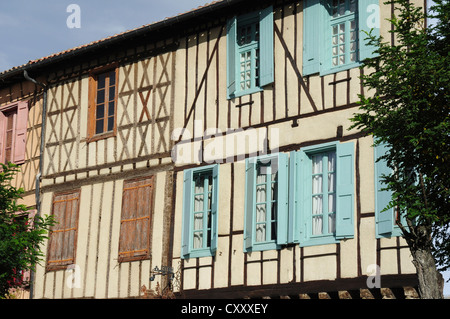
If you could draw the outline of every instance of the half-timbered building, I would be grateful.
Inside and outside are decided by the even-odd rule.
[[[44,100],[43,88],[40,83],[33,79],[22,73],[19,77],[13,77],[0,80],[0,163],[6,164],[10,162],[17,165],[17,171],[11,183],[15,188],[24,190],[22,197],[18,204],[23,204],[28,208],[29,216],[32,219],[38,210],[37,199],[39,197],[40,175],[40,151],[43,144],[41,139],[42,123],[42,111]],[[25,298],[29,296],[29,284],[31,273],[27,271],[22,274],[22,287],[10,292],[14,297],[21,298]]]
[[[20,180],[34,190],[34,174],[40,173],[38,200],[40,214],[53,214],[58,221],[43,248],[47,259],[35,271],[32,298],[134,298],[148,296],[148,290],[188,298],[317,298],[402,298],[414,296],[417,279],[408,248],[395,224],[395,211],[385,209],[389,197],[378,180],[387,167],[377,160],[384,150],[372,147],[373,139],[351,127],[350,117],[358,110],[358,94],[368,94],[359,77],[370,70],[360,67],[363,60],[373,54],[363,32],[371,30],[392,41],[387,20],[395,9],[377,0],[230,0],[216,1],[186,13],[118,35],[34,61],[1,74],[0,112],[29,95],[33,105],[27,133],[37,137],[27,140],[28,159],[22,169],[32,174]],[[43,88],[23,78],[24,70],[44,84]],[[44,119],[43,143],[39,144],[41,114]]]

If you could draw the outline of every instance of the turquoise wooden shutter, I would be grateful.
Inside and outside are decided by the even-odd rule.
[[[256,158],[247,159],[246,168],[245,193],[245,222],[244,245],[244,250],[247,251],[253,246],[253,227],[255,200],[256,170]]]
[[[227,97],[230,98],[234,95],[236,88],[236,51],[237,29],[237,19],[238,18],[234,17],[228,21],[227,26]]]
[[[364,31],[369,32],[372,30],[372,34],[376,36],[380,36],[380,7],[379,0],[360,0],[358,3],[359,27],[359,38],[360,62],[367,58],[370,58],[374,56],[373,52],[376,48],[373,46],[369,46],[366,41],[367,36]]]
[[[288,170],[288,155],[284,153],[278,153],[278,168],[277,203],[277,245],[284,245],[288,243],[288,178],[289,177]]]
[[[320,38],[322,34],[322,24],[324,23],[321,18],[322,16],[322,5],[319,0],[304,0],[303,17],[303,75],[308,75],[316,73],[320,71]]]
[[[212,235],[211,242],[211,251],[213,256],[217,248],[218,238],[218,223],[219,191],[219,165],[215,165],[212,172],[212,184],[213,182],[212,189],[212,210],[211,237]]]
[[[185,170],[184,173],[183,196],[183,209],[182,242],[182,258],[187,258],[190,252],[190,248],[191,244],[190,245],[191,233],[191,220],[192,200],[193,170]]]
[[[308,230],[308,225],[311,221],[311,196],[309,196],[310,191],[312,183],[312,179],[311,175],[312,167],[311,162],[308,155],[303,150],[297,151],[297,155],[298,179],[297,190],[297,194],[299,203],[297,206],[299,210],[297,213],[298,221],[297,220],[298,234],[298,239],[301,244],[305,242],[309,237]]]
[[[273,7],[269,5],[269,7],[261,11],[260,16],[260,35],[259,39],[260,43],[260,86],[264,86],[274,82],[274,31],[273,27],[274,23],[273,16]]]
[[[381,181],[382,175],[391,175],[391,169],[387,165],[385,160],[377,160],[387,152],[388,147],[384,145],[378,145],[374,148],[375,170],[375,209],[376,231],[377,238],[392,235],[394,222],[393,220],[394,216],[393,208],[386,210],[385,209],[391,201],[392,196],[392,192],[388,190],[383,189],[387,186]]]
[[[337,179],[336,218],[336,239],[353,238],[354,234],[354,225],[353,221],[354,217],[354,145],[353,141],[348,143],[338,144],[337,149]]]
[[[288,243],[299,243],[299,238],[298,219],[297,215],[300,211],[298,207],[299,202],[298,185],[298,169],[297,152],[291,151],[289,159],[289,170],[288,174],[289,178],[289,182],[288,215]]]

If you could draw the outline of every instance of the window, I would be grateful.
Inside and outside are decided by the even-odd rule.
[[[194,258],[214,255],[217,247],[218,225],[217,226],[218,218],[218,165],[214,165],[201,168],[189,169],[184,172],[183,211],[182,258]]]
[[[296,152],[292,152],[290,157],[291,177],[289,188],[291,196],[290,219],[293,223],[290,229],[289,241],[298,242],[303,246],[333,243],[344,238],[352,238],[354,233],[353,219],[354,209],[354,154],[354,143],[332,143],[302,148]]]
[[[108,137],[115,134],[116,124],[117,83],[117,68],[116,68],[105,71],[95,72],[90,75],[90,93],[89,130],[88,134],[90,138]]]
[[[374,35],[379,35],[379,4],[378,0],[305,0],[303,13],[304,17],[304,32],[303,39],[304,43],[303,62],[303,75],[308,75],[316,73],[323,75],[340,71],[352,68],[359,66],[360,62],[369,57],[373,56],[374,47],[368,45],[364,31],[368,32],[373,29]]]
[[[13,104],[7,105],[0,108],[0,162],[4,163],[11,162],[17,164],[21,164],[25,162],[27,129],[28,109],[28,102],[18,102]]]
[[[124,182],[121,221],[119,247],[119,262],[147,259],[150,258],[150,243],[151,221],[151,215],[153,204],[153,192],[154,186],[153,177],[130,180]]]
[[[335,223],[336,205],[336,187],[335,183],[336,169],[336,154],[335,150],[331,150],[324,153],[319,153],[311,155],[312,171],[311,170],[312,190],[311,194],[312,208],[312,227],[311,236],[334,234],[336,227]]]
[[[356,16],[356,6],[357,0],[332,0],[331,7],[330,23],[331,35],[331,55],[331,66],[332,68],[349,64],[354,63],[358,61],[357,55],[358,39],[357,34],[358,32]]]
[[[232,98],[261,91],[262,87],[273,82],[273,8],[271,6],[261,11],[233,18],[228,21],[227,34],[227,92],[228,98]]]
[[[374,149],[375,171],[375,204],[376,238],[396,236],[401,236],[402,232],[400,228],[396,223],[398,217],[397,212],[394,208],[386,209],[392,198],[392,192],[385,189],[386,185],[382,182],[382,176],[392,173],[391,169],[387,166],[386,161],[379,158],[385,155],[388,149],[387,145],[377,145]],[[405,220],[402,219],[404,225],[406,225]]]
[[[248,159],[246,163],[246,179],[245,230],[244,235],[245,247],[245,251],[255,251],[260,250],[275,249],[280,245],[287,243],[287,234],[288,194],[287,190],[288,182],[288,163],[287,154],[279,153],[280,154],[269,155]]]
[[[75,263],[75,259],[77,234],[79,207],[80,192],[79,190],[74,192],[55,194],[54,199],[53,198],[52,213],[56,222],[51,230],[49,239],[47,261],[47,271],[62,269],[65,269],[67,266]]]

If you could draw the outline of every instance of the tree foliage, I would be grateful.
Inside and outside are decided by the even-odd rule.
[[[400,213],[406,215],[407,225],[400,225],[410,248],[430,248],[441,271],[450,268],[450,234],[449,230],[450,216],[450,176],[449,172],[450,158],[450,31],[450,9],[449,0],[436,0],[429,13],[424,13],[423,8],[416,7],[409,0],[395,0],[385,3],[395,5],[395,15],[389,20],[392,25],[393,42],[368,34],[371,43],[376,48],[375,57],[364,61],[364,67],[371,71],[362,77],[363,85],[369,89],[370,94],[360,96],[360,112],[354,115],[352,128],[356,127],[373,136],[375,145],[382,144],[389,146],[389,150],[383,158],[394,173],[383,177],[387,189],[393,191],[393,197],[389,207],[396,207]],[[433,18],[433,25],[427,25],[427,18]]]
[[[54,223],[53,218],[47,216],[44,218],[38,216],[34,218],[30,218],[26,206],[18,203],[25,191],[21,188],[18,189],[11,185],[11,181],[18,170],[16,165],[9,163],[6,165],[0,163],[1,167],[0,176],[0,298],[7,296],[10,289],[15,288],[22,284],[21,280],[22,272],[29,270],[34,270],[35,265],[41,260],[43,254],[40,250],[39,246],[46,238],[47,232]]]

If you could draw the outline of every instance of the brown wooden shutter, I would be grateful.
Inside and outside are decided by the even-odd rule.
[[[150,258],[150,242],[151,220],[151,214],[153,203],[153,199],[154,177],[132,180],[124,182],[123,194],[122,211],[120,234],[119,249],[119,262],[146,259]]]
[[[47,260],[47,271],[52,270],[63,269],[75,262],[75,258],[77,234],[79,207],[80,190],[69,193],[55,194],[53,202],[52,213],[55,219],[56,223],[52,228],[49,240]]]

